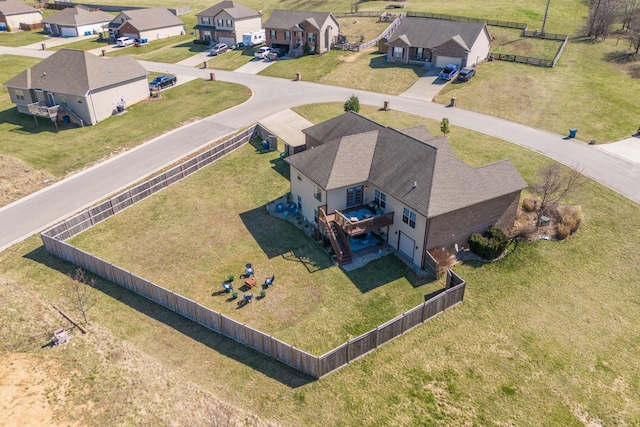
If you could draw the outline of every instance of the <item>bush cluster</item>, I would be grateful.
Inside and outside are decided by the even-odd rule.
[[[538,198],[534,197],[527,197],[523,199],[522,205],[523,209],[527,212],[533,212],[539,210],[540,206],[540,201]]]
[[[502,230],[494,226],[490,226],[487,230],[484,235],[475,232],[469,239],[469,247],[471,251],[482,258],[491,260],[496,258],[502,254],[509,243],[509,238]]]
[[[558,208],[555,213],[555,216],[558,223],[557,230],[557,235],[558,239],[562,240],[577,232],[581,225],[583,218],[581,208],[580,206],[573,206],[565,205]]]

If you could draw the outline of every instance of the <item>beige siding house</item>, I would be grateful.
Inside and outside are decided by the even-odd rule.
[[[105,119],[135,103],[148,98],[149,94],[146,70],[134,59],[128,55],[109,58],[98,57],[85,51],[62,49],[34,66],[24,71],[4,84],[8,89],[12,104],[16,104],[19,112],[54,120],[67,117],[72,121],[85,125],[91,125]]]
[[[0,0],[0,30],[16,31],[20,29],[20,23],[31,24],[41,23],[42,19],[42,15],[40,11],[17,0]]]
[[[113,18],[113,15],[99,10],[91,11],[86,7],[78,5],[78,6],[67,8],[50,16],[43,20],[44,29],[54,36],[71,37],[75,37],[87,34],[94,34],[102,32]]]
[[[410,17],[404,19],[388,41],[387,61],[408,64],[424,64],[442,68],[449,64],[455,64],[461,66],[470,66],[485,60],[489,54],[491,37],[485,23],[467,22]]]
[[[229,46],[233,46],[242,41],[243,34],[261,30],[262,26],[262,21],[261,14],[234,1],[223,1],[197,14],[198,23],[194,28],[198,33],[198,39],[203,41],[224,43]]]
[[[331,12],[319,12],[275,10],[265,23],[266,44],[274,48],[280,48],[289,52],[289,56],[297,57],[303,54],[306,45],[312,53],[326,53],[336,41],[340,31],[340,25]]]
[[[145,39],[149,41],[171,37],[185,34],[184,23],[166,8],[159,7],[157,8],[139,9],[123,11],[110,21],[109,30],[112,38],[127,37],[140,40]]]
[[[305,130],[308,149],[285,158],[290,167],[291,192],[292,202],[297,204],[298,212],[330,240],[340,262],[349,264],[353,252],[352,248],[359,236],[370,239],[372,234],[393,247],[419,267],[425,268],[426,251],[434,248],[464,246],[473,232],[484,232],[492,224],[506,230],[513,226],[521,190],[528,186],[509,160],[474,168],[456,158],[445,137],[432,137],[424,126],[400,131],[380,125],[351,111]]]

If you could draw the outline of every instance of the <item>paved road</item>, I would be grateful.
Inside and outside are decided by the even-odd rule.
[[[448,116],[452,124],[488,134],[539,152],[567,165],[578,168],[585,174],[635,201],[640,203],[640,167],[632,162],[573,140],[564,140],[562,136],[482,114],[417,100],[319,84],[229,72],[215,71],[217,79],[246,85],[253,90],[253,97],[243,104],[161,136],[136,148],[57,183],[41,191],[0,209],[0,250],[27,237],[53,223],[113,193],[213,141],[282,110],[307,103],[343,101],[353,94],[359,97],[361,103],[381,106],[388,100],[392,109],[411,113],[438,120]],[[163,72],[194,77],[208,78],[211,71],[172,64],[165,64],[141,61],[149,71]],[[0,47],[0,53],[37,56],[47,52]]]

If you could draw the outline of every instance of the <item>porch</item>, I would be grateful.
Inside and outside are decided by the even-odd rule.
[[[60,105],[48,106],[46,102],[36,102],[26,105],[17,105],[17,110],[21,113],[27,114],[35,116],[44,117],[51,119],[56,119]]]

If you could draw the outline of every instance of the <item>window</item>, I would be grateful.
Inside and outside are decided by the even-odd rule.
[[[347,188],[347,195],[346,206],[347,208],[359,205],[361,205],[363,201],[363,186],[357,186],[359,187]]]
[[[222,19],[217,19],[217,26],[221,27],[224,26],[224,20]]]
[[[233,27],[233,23],[232,20],[226,20],[226,24],[228,28],[229,26],[229,28]]]
[[[211,18],[207,17],[202,17],[201,19],[201,23],[204,25],[210,25],[211,23]]]
[[[297,196],[297,198],[298,204],[297,202],[298,209],[302,210],[302,198],[301,196]]]
[[[82,104],[83,102],[81,97],[76,97],[77,103]]]
[[[379,189],[375,189],[374,202],[381,208],[385,208],[386,206],[386,194],[382,193]]]
[[[392,54],[394,58],[403,58],[404,56],[404,48],[398,47],[393,47],[393,52]]]
[[[402,221],[407,224],[412,228],[415,228],[416,222],[416,214],[407,208],[405,206],[403,209],[403,216]]]
[[[317,39],[317,34],[315,33],[308,33],[307,36],[307,42],[311,42],[315,43]]]
[[[272,39],[277,39],[277,34],[276,30],[270,30],[269,33],[269,38]]]
[[[284,31],[284,40],[290,41],[291,39],[291,32],[289,31]]]
[[[316,184],[314,194],[315,199],[316,199],[321,202],[322,200],[322,189],[318,186]]]
[[[16,98],[19,100],[25,100],[24,94],[23,90],[20,90],[16,89],[15,92]]]

